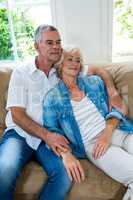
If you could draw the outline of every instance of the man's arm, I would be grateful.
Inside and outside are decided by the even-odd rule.
[[[30,134],[41,139],[48,144],[49,147],[58,155],[59,155],[57,148],[61,149],[63,152],[64,148],[67,149],[69,148],[68,145],[69,142],[68,141],[65,137],[56,133],[52,133],[34,121],[27,115],[25,110],[24,108],[16,107],[12,107],[10,108],[11,110],[12,118],[15,124],[16,124],[24,130]]]
[[[47,143],[55,152],[55,153],[59,153],[56,151],[56,147],[62,148],[67,146],[68,143],[66,139],[62,136],[61,135],[52,133],[41,126],[30,117],[26,112],[27,103],[28,99],[28,82],[27,77],[25,71],[21,70],[21,67],[16,69],[13,72],[10,80],[8,93],[7,104],[6,108],[11,111],[13,122],[19,126],[29,134],[30,134],[41,139]]]
[[[119,120],[115,118],[110,118],[112,119],[109,119],[106,121],[106,125],[105,129],[104,129],[99,137],[98,137],[93,149],[93,155],[94,159],[97,159],[104,155],[108,148],[109,148],[111,141],[112,136],[115,129],[118,125],[119,124]]]
[[[109,109],[111,112],[112,107],[115,107],[121,112],[125,115],[127,115],[128,111],[128,110],[125,104],[122,100],[115,87],[113,81],[113,79],[110,73],[106,70],[101,67],[97,67],[91,66],[88,70],[88,74],[91,75],[95,74],[99,76],[104,80],[107,90],[109,97]]]

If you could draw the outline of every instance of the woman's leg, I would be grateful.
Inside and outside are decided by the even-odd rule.
[[[3,200],[13,200],[13,193],[15,188],[16,182],[16,178],[18,177],[23,166],[29,159],[31,156],[33,152],[33,150],[26,144],[25,140],[16,133],[15,130],[12,129],[6,133],[5,134],[1,142],[0,147],[0,199]]]
[[[114,134],[113,135],[112,139],[112,143],[118,146],[118,145],[120,146],[126,151],[133,156],[133,134],[129,134],[124,132],[120,130],[116,130]],[[128,187],[127,191],[123,199],[124,200],[128,200],[130,196],[130,200],[133,200],[133,184],[132,182],[126,186],[128,186]]]
[[[65,197],[70,189],[71,185],[71,182],[69,178],[63,163],[61,159],[57,156],[49,149],[47,148],[43,142],[42,142],[39,147],[37,151],[37,158],[41,165],[48,175],[48,179],[47,182],[42,190],[39,200],[64,200],[65,198]]]
[[[87,157],[99,168],[102,170],[111,177],[116,180],[128,187],[127,193],[126,194],[123,200],[128,200],[129,197],[132,198],[133,192],[132,188],[133,188],[132,183],[133,185],[133,156],[126,151],[120,147],[112,144],[104,155],[98,159],[95,160],[92,155],[93,147],[94,147],[94,143],[92,142],[93,143],[89,144],[89,149],[87,153]]]

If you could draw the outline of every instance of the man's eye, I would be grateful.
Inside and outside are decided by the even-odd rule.
[[[50,41],[46,43],[49,45],[51,45],[54,44]]]
[[[55,43],[60,45],[61,43],[61,41],[58,41]]]
[[[80,63],[80,60],[76,60],[77,63]]]

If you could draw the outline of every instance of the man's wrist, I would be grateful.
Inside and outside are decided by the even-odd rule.
[[[47,143],[50,132],[46,129],[44,127],[42,130],[42,140]]]

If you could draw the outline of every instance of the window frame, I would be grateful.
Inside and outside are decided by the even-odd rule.
[[[1,2],[0,3],[0,9],[6,9],[8,12],[7,13],[9,28],[10,32],[10,36],[13,50],[13,58],[15,59],[11,60],[5,59],[4,60],[0,60],[0,64],[3,63],[11,63],[13,62],[18,63],[20,62],[20,58],[19,58],[17,49],[17,45],[14,29],[14,25],[13,21],[12,10],[20,7],[21,8],[26,6],[27,7],[34,6],[38,5],[37,6],[43,5],[50,6],[51,9],[51,0],[39,0],[35,1],[33,0],[29,0],[27,3],[27,0],[22,0],[18,1],[12,0],[6,0]],[[52,8],[51,11],[51,17],[53,20],[52,13]]]

